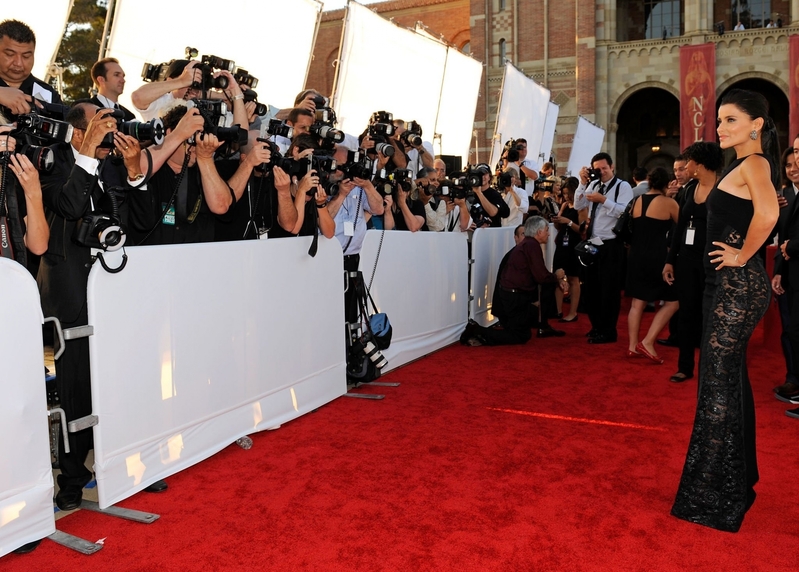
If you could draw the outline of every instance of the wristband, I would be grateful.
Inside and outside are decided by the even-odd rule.
[[[319,209],[322,209],[326,207],[327,205],[326,201],[325,203],[316,203],[316,207]]]
[[[241,94],[234,96],[230,99],[233,101],[240,100],[240,99],[244,99],[244,96]]]

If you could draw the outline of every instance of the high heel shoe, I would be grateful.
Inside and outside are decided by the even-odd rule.
[[[578,321],[579,315],[575,315],[572,319],[568,319],[568,320],[562,317],[560,317],[559,322],[566,323],[570,323]]]
[[[635,347],[636,351],[653,362],[660,365],[664,363],[664,359],[658,356],[652,354],[645,348],[640,341]]]

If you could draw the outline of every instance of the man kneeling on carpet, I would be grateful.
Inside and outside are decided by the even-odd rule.
[[[524,344],[531,338],[531,325],[537,324],[539,337],[564,336],[565,332],[555,330],[548,325],[547,318],[554,316],[555,302],[554,293],[556,287],[567,289],[566,275],[562,268],[552,273],[546,268],[541,246],[547,243],[549,236],[549,225],[543,217],[533,216],[525,222],[524,231],[525,238],[507,253],[500,265],[493,298],[492,313],[498,317],[500,328],[485,328],[470,320],[461,338],[461,343],[474,346]]]

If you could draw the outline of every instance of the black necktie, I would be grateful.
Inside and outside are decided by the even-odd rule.
[[[591,239],[595,220],[595,214],[600,204],[601,203],[597,202],[593,204],[591,212],[589,225],[586,234],[586,239]],[[599,194],[604,195],[606,190],[606,185],[603,183],[601,183],[598,190]]]

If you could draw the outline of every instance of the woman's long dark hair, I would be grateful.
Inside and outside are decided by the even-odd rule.
[[[760,134],[763,151],[769,160],[771,167],[771,179],[775,189],[780,189],[782,177],[779,167],[781,158],[776,127],[773,120],[769,116],[769,103],[762,94],[748,90],[732,89],[725,94],[721,101],[720,105],[731,104],[736,106],[752,119],[763,118],[764,124]]]

